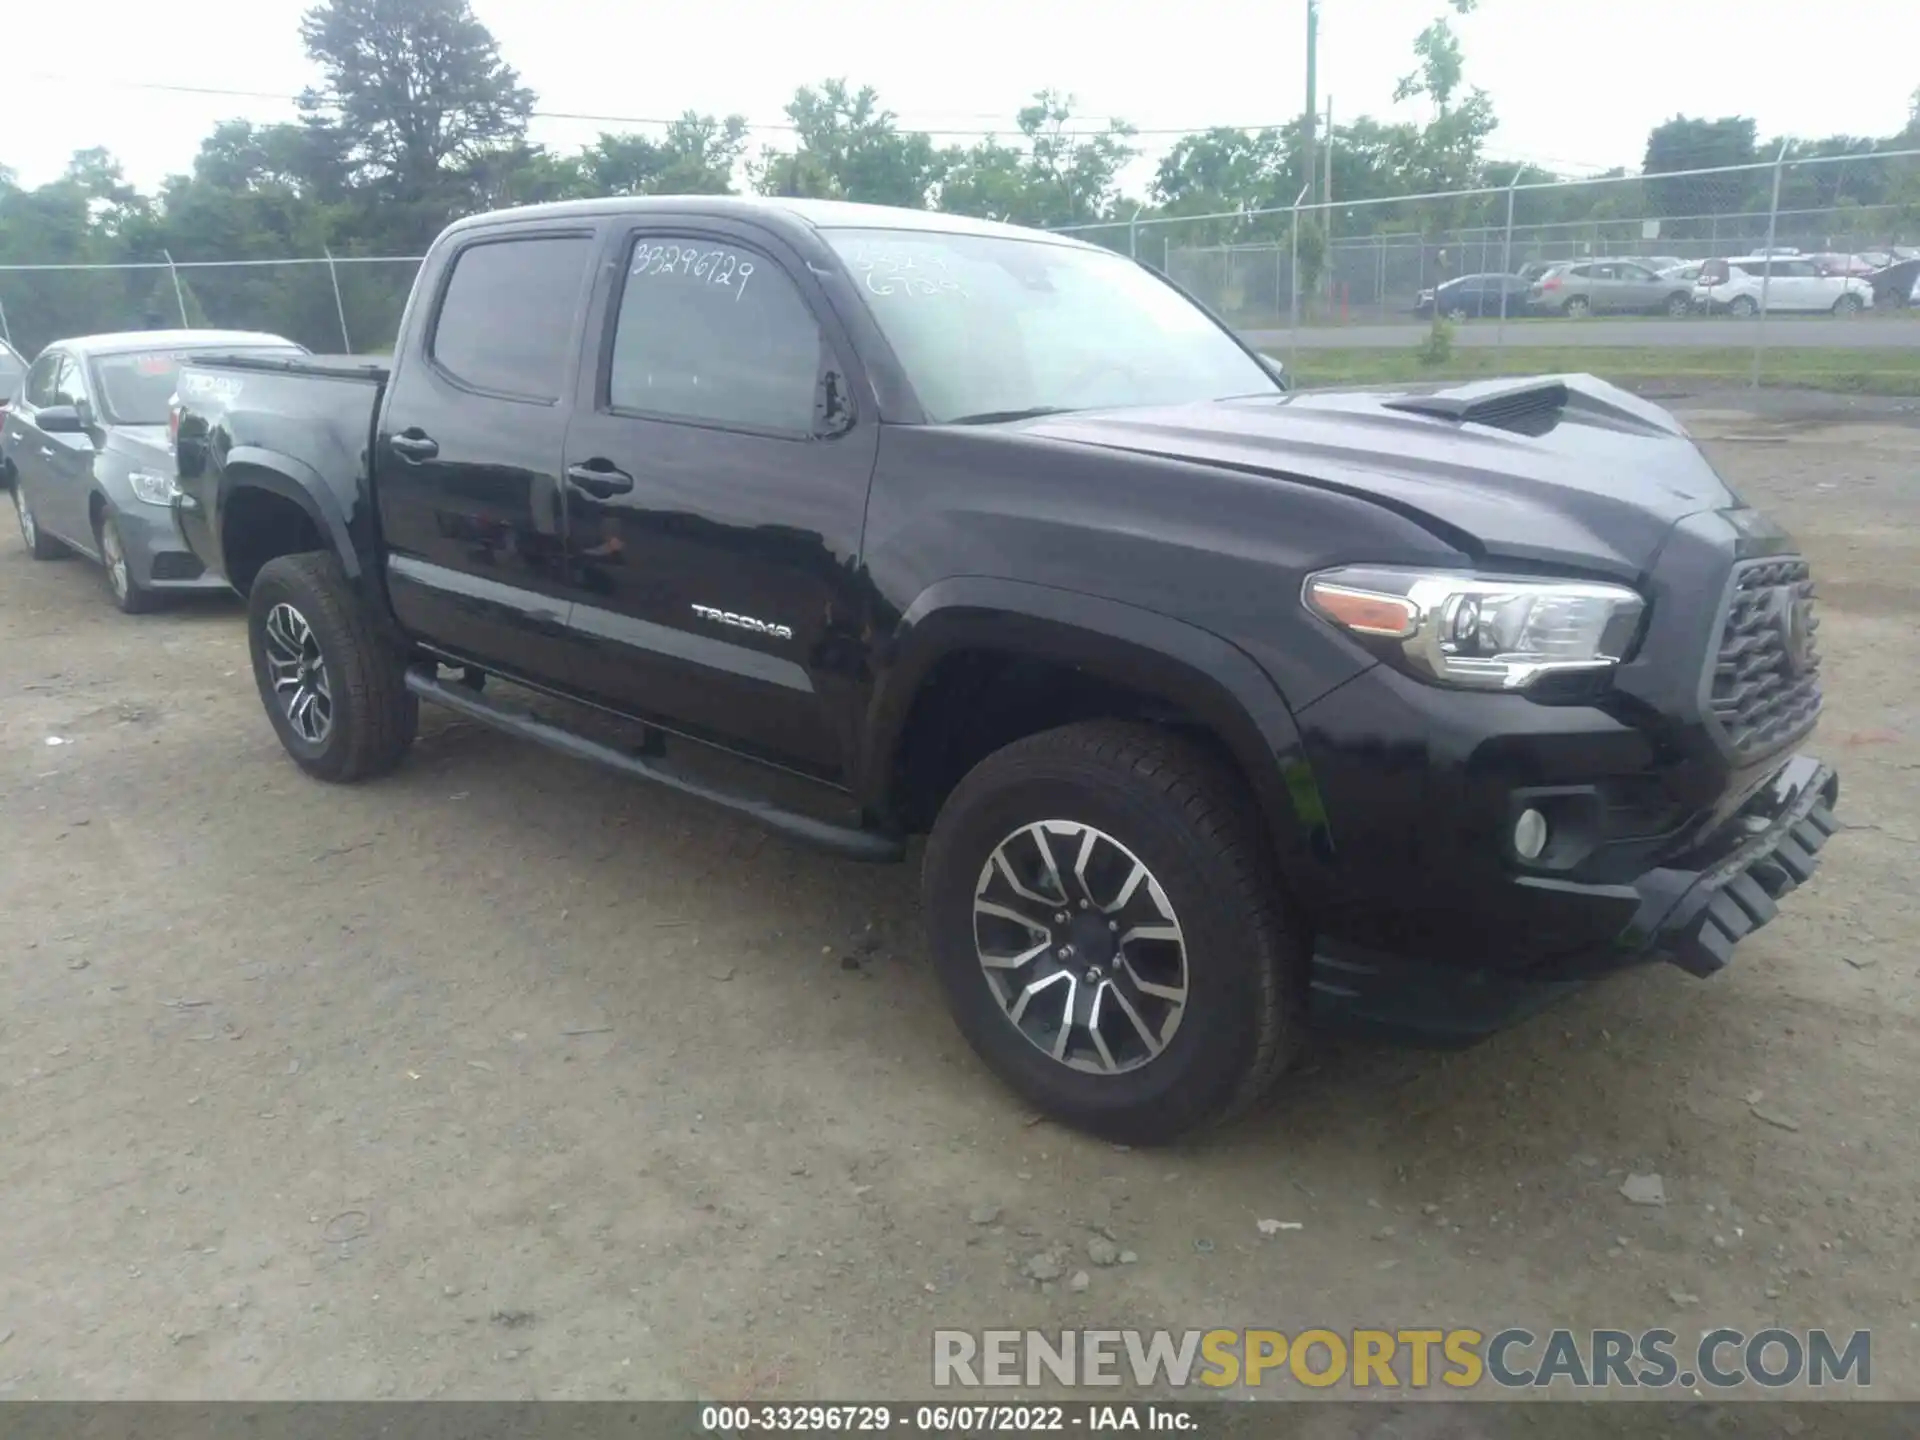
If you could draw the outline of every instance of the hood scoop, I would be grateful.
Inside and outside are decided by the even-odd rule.
[[[1533,381],[1470,397],[1437,394],[1406,397],[1384,402],[1383,408],[1461,423],[1472,423],[1530,436],[1544,435],[1557,424],[1569,402],[1570,392],[1564,381]]]

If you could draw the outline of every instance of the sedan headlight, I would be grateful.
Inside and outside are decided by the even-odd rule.
[[[1601,583],[1358,566],[1321,572],[1307,578],[1302,597],[1311,611],[1393,658],[1421,679],[1458,688],[1522,691],[1546,674],[1608,671],[1630,654],[1646,604],[1633,589]]]
[[[174,477],[160,472],[136,469],[128,472],[128,482],[137,498],[146,503],[159,506],[169,505],[179,493]]]

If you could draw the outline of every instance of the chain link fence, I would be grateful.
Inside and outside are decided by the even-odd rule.
[[[234,261],[174,260],[108,265],[48,265],[0,266],[0,335],[28,356],[54,339],[77,335],[164,328],[257,330],[287,337],[321,354],[380,353],[390,349],[421,261],[418,257],[323,256],[314,258]]]
[[[1768,353],[1780,352],[1780,381],[1823,367],[1839,387],[1920,393],[1920,150],[1899,150],[1650,175],[1536,183],[1187,216],[1146,215],[1065,230],[1156,267],[1269,352],[1286,351],[1306,383],[1403,378],[1413,355],[1438,374],[1572,367],[1567,355],[1602,374],[1769,376]],[[172,326],[257,329],[286,336],[319,353],[380,353],[391,347],[420,259],[325,255],[300,259],[227,261],[167,257],[131,265],[0,267],[0,332],[27,354],[59,336]],[[1701,286],[1700,262],[1735,260],[1772,250],[1776,261],[1733,270],[1734,288]],[[1436,306],[1450,323],[1431,327]]]
[[[1794,379],[1815,369],[1842,388],[1920,392],[1920,149],[1803,159],[1657,175],[1530,183],[1428,194],[1066,227],[1071,233],[1151,264],[1269,351],[1288,351],[1303,379],[1400,378],[1417,349],[1433,369],[1488,373],[1562,363],[1566,350],[1600,373]],[[1701,286],[1703,261],[1750,260],[1729,273],[1734,286]],[[1443,341],[1432,339],[1435,306],[1450,320]],[[1778,350],[1785,368],[1771,374],[1766,356]],[[1770,250],[1775,261],[1754,265],[1750,258]]]

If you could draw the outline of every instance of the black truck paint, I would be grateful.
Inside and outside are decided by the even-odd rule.
[[[1834,773],[1796,754],[1819,710],[1809,581],[1789,537],[1734,495],[1667,412],[1588,376],[1403,391],[1285,393],[1271,384],[1189,404],[1109,406],[975,423],[935,423],[874,309],[875,271],[850,264],[831,232],[1006,234],[1038,247],[1072,241],[938,217],[800,202],[694,198],[581,202],[476,217],[449,228],[423,265],[389,366],[356,360],[196,360],[182,374],[177,447],[182,531],[207,564],[247,593],[264,564],[291,553],[330,554],[414,693],[630,772],[699,791],[845,854],[886,859],[932,828],[964,775],[1011,744],[1070,725],[1153,726],[1218,764],[1257,809],[1262,880],[1301,960],[1279,961],[1281,1001],[1325,1025],[1360,1025],[1443,1043],[1469,1041],[1598,973],[1660,957],[1706,974],[1805,876],[1833,824]],[[672,418],[612,402],[608,371],[624,284],[669,242],[778,268],[820,332],[812,421],[785,428]],[[1631,651],[1607,673],[1551,677],[1525,693],[1434,685],[1302,603],[1308,576],[1357,564],[1625,585],[1645,602]],[[517,714],[438,672],[447,665],[508,680],[748,758],[845,810],[835,823],[753,796],[709,790],[649,753],[634,757]],[[492,320],[502,359],[553,346],[551,395],[450,373],[433,337],[469,323],[449,279],[463,254],[517,241],[580,257],[577,283],[522,287]],[[1093,1129],[1142,1134],[1092,1090],[1063,1097],[1001,1056],[1000,1073]],[[1554,841],[1531,862],[1514,850],[1516,816],[1543,813]],[[1035,922],[1070,949],[1066,912]],[[1740,704],[1772,706],[1749,736]]]

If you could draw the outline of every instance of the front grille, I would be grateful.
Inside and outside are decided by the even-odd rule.
[[[1738,760],[1757,758],[1786,745],[1811,729],[1822,704],[1813,581],[1806,561],[1795,556],[1747,562],[1736,570],[1711,678],[1708,711],[1722,744]]]

